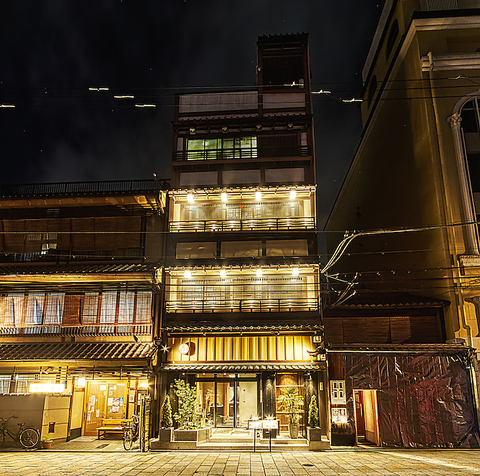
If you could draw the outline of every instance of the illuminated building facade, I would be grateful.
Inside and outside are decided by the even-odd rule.
[[[162,336],[165,347],[161,372],[167,390],[179,376],[197,386],[199,407],[205,422],[216,428],[245,428],[249,419],[275,417],[280,420],[280,433],[288,432],[286,413],[280,409],[277,399],[287,387],[295,387],[308,405],[313,393],[319,398],[323,428],[326,434],[325,364],[308,353],[315,349],[314,339],[320,338],[322,328],[315,212],[316,194],[308,44],[308,34],[294,34],[258,38],[257,86],[242,91],[204,92],[177,95],[173,131],[173,155],[165,265],[165,289]],[[305,412],[301,412],[301,433],[305,434]]]
[[[338,239],[330,244],[333,251],[346,230],[367,231],[354,237],[332,271],[347,281],[356,280],[357,294],[329,311],[326,320],[326,339],[332,352],[331,376],[344,380],[346,395],[343,404],[350,431],[380,445],[415,446],[453,446],[478,447],[478,365],[475,355],[480,344],[478,215],[479,173],[479,87],[475,79],[480,69],[480,2],[471,0],[436,1],[387,0],[363,72],[364,89],[361,108],[363,123],[362,139],[326,226],[329,238],[339,231]],[[369,432],[359,426],[359,407],[369,411]],[[367,398],[368,404],[363,407],[362,398]]]
[[[57,439],[69,439],[84,435],[96,435],[104,420],[127,418],[138,411],[140,395],[156,395],[155,378],[152,371],[156,356],[155,337],[159,335],[153,318],[159,307],[161,270],[158,265],[163,253],[164,210],[166,205],[165,184],[154,180],[141,181],[44,184],[2,187],[0,202],[0,405],[0,417],[18,416],[24,421],[42,429],[42,435]]]

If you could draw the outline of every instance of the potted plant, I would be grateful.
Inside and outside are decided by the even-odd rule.
[[[298,421],[302,409],[303,403],[303,397],[298,394],[298,389],[295,387],[288,387],[284,390],[283,394],[278,397],[278,401],[280,405],[282,411],[286,411],[288,413],[289,421],[289,430],[290,438],[294,439],[298,437],[299,429],[299,425]]]
[[[178,401],[178,410],[173,417],[179,423],[179,428],[173,432],[175,441],[193,441],[202,442],[208,440],[208,429],[200,429],[201,414],[198,414],[196,410],[196,386],[193,386],[183,380],[175,380],[175,391]]]
[[[307,431],[307,439],[310,441],[317,441],[321,440],[321,430],[319,426],[319,411],[317,403],[316,395],[314,393],[310,400],[308,412],[308,418],[307,422],[308,426]]]
[[[51,448],[53,443],[53,439],[48,436],[44,436],[42,439],[42,448],[45,449],[49,449]]]
[[[162,416],[160,424],[161,424],[160,435],[160,441],[171,441],[173,428],[172,411],[169,395],[167,393],[161,410]]]

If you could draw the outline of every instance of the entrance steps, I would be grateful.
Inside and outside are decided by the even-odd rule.
[[[152,440],[150,445],[152,450],[172,450],[176,449],[191,450],[195,449],[205,451],[254,451],[254,439],[253,430],[237,429],[212,429],[212,432],[206,441],[200,442],[191,441],[187,442],[176,441],[168,442],[161,442],[157,440]],[[330,442],[326,439],[316,442],[310,442],[306,439],[302,437],[295,439],[289,438],[287,433],[282,433],[276,437],[271,439],[271,451],[307,451],[312,450],[316,451],[330,449]],[[255,451],[260,451],[264,452],[270,450],[270,442],[269,438],[263,438],[260,432],[260,436],[255,439]]]

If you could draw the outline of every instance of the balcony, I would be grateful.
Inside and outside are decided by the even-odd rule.
[[[237,220],[217,220],[183,221],[175,221],[169,223],[169,232],[220,232],[243,231],[276,231],[299,230],[311,230],[315,229],[315,217],[293,217],[291,218],[270,218]]]
[[[150,336],[152,333],[152,324],[98,324],[96,325],[73,326],[53,325],[43,325],[23,327],[4,326],[0,328],[0,335],[5,336],[98,336]]]
[[[170,301],[166,302],[166,313],[216,313],[239,312],[288,312],[319,311],[319,298],[280,298],[278,299],[246,299],[224,300],[218,299]]]
[[[280,147],[244,148],[225,149],[227,148],[196,150],[190,150],[176,151],[173,155],[173,162],[196,161],[221,160],[248,160],[253,159],[257,160],[262,158],[293,157],[308,157],[312,154],[312,150],[310,146],[284,146]]]

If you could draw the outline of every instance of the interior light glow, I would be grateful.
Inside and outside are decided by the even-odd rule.
[[[290,200],[292,200],[296,198],[296,192],[295,190],[291,190],[290,193]]]
[[[86,379],[84,377],[80,377],[76,379],[76,386],[79,388],[84,388],[86,384]]]
[[[260,191],[256,191],[255,196],[255,200],[257,201],[261,201],[262,197],[262,192]]]
[[[227,274],[225,269],[221,269],[220,271],[220,275],[222,278],[226,278]]]
[[[258,277],[262,277],[263,273],[263,270],[260,268],[256,270],[256,276]]]
[[[114,99],[132,99],[135,97],[132,95],[114,95]]]
[[[188,195],[187,193],[187,201],[190,203],[194,203],[194,199],[193,194],[189,193]]]
[[[221,194],[221,198],[222,202],[227,202],[228,196],[227,198],[227,194],[226,192],[222,192]]]
[[[292,271],[292,276],[296,277],[299,276],[299,268],[293,268]]]
[[[148,388],[148,382],[140,382],[139,384],[139,388],[143,388],[144,389]]]
[[[31,383],[29,387],[29,392],[32,393],[60,393],[64,391],[65,389],[65,383],[60,384],[40,383]]]
[[[191,279],[192,277],[191,271],[189,270],[185,270],[184,275],[186,279]]]

